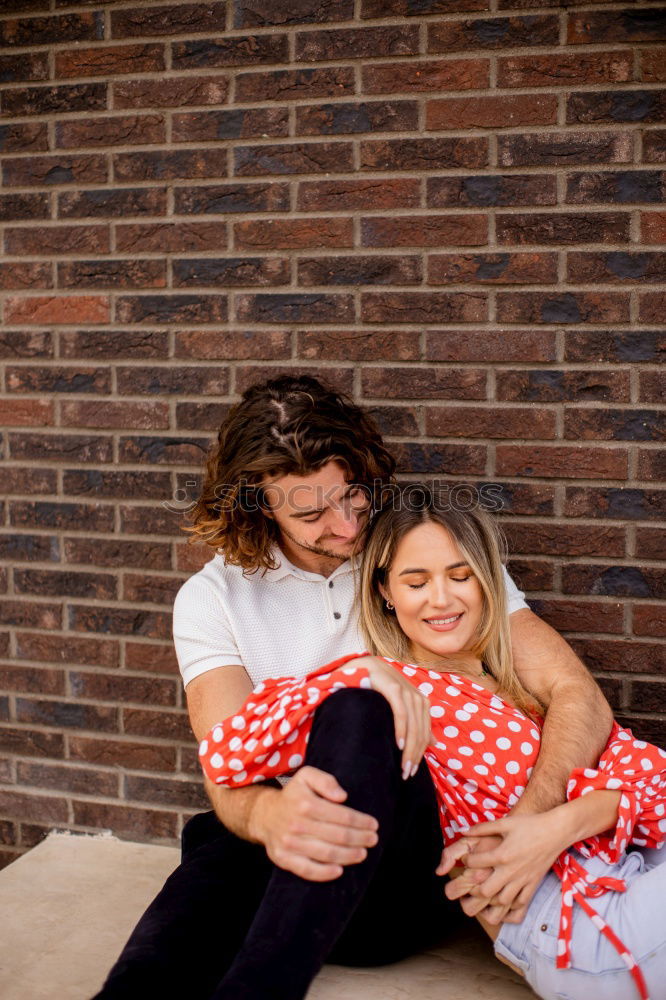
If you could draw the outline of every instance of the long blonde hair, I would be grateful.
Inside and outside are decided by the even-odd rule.
[[[505,539],[496,522],[480,508],[467,511],[444,509],[426,486],[419,486],[417,492],[411,487],[392,494],[392,503],[377,513],[369,525],[359,575],[360,626],[368,649],[374,654],[405,662],[410,660],[410,641],[401,628],[394,613],[386,609],[379,587],[386,585],[398,545],[408,532],[421,524],[434,523],[445,529],[455,541],[479,582],[483,595],[483,605],[479,624],[471,651],[488,666],[502,693],[527,715],[543,714],[543,708],[521,683],[513,667],[506,591],[503,570],[506,553]]]

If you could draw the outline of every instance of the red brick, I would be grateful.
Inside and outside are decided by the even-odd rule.
[[[119,182],[151,180],[167,180],[189,178],[210,178],[224,177],[228,174],[227,151],[224,147],[220,149],[151,151],[118,154],[113,157],[114,179]]]
[[[52,824],[67,824],[69,816],[68,803],[64,798],[32,793],[28,794],[7,790],[0,790],[0,809],[4,815],[10,814],[14,819],[40,820]]]
[[[325,181],[304,181],[299,183],[297,210],[305,212],[336,210],[349,211],[368,209],[393,209],[419,207],[421,182],[415,178],[402,178],[398,179],[377,179]]]
[[[296,134],[305,136],[318,135],[340,135],[357,133],[414,131],[418,128],[418,105],[416,101],[371,101],[359,103],[336,102],[327,104],[296,107]]]
[[[629,321],[629,294],[610,292],[601,293],[591,292],[554,292],[502,292],[498,293],[497,312],[499,322],[520,323],[620,323]]]
[[[54,670],[38,667],[29,667],[0,664],[0,688],[4,691],[12,691],[33,693],[35,692],[48,695],[65,695],[65,671]]]
[[[22,600],[13,601],[9,600],[0,602],[0,624],[22,627],[37,628],[52,630],[61,628],[62,622],[62,605]]]
[[[431,254],[428,261],[428,281],[431,285],[458,283],[529,284],[553,283],[557,281],[557,255],[553,253],[483,253],[471,254]]]
[[[645,163],[666,163],[666,130],[663,129],[659,130],[654,129],[645,133],[643,141],[643,158]]]
[[[8,535],[0,534],[0,558],[15,562],[22,561],[50,561],[55,562],[59,561],[59,547],[58,540],[53,537],[38,535],[29,535],[13,533]],[[29,492],[26,490],[14,490],[14,492]],[[55,485],[52,490],[55,492]]]
[[[162,612],[134,609],[96,607],[70,604],[68,627],[75,632],[101,632],[113,635],[144,635],[150,638],[165,639],[171,635],[171,616]]]
[[[53,287],[52,269],[50,263],[45,263],[16,261],[12,262],[0,263],[0,290],[10,290],[30,288],[49,288]]]
[[[293,375],[295,370],[293,365],[271,366],[244,365],[236,367],[236,393],[241,394],[251,385],[269,378],[274,378],[287,374]],[[296,371],[311,375],[317,378],[324,379],[337,390],[351,396],[353,385],[353,369],[346,367],[326,367],[321,369],[311,366],[297,366]]]
[[[178,578],[164,576],[144,575],[125,573],[123,579],[123,585],[122,600],[140,603],[151,603],[165,605],[171,608],[177,592],[183,582]]]
[[[630,398],[629,374],[625,371],[602,370],[592,371],[549,369],[516,370],[497,372],[496,379],[496,397],[500,400],[539,402],[555,402],[570,401],[576,403],[586,400],[620,401],[629,402]]]
[[[64,547],[65,559],[72,564],[94,565],[114,568],[123,567],[133,567],[162,570],[171,568],[171,552],[168,544],[154,541],[133,541],[77,538],[65,538]]]
[[[16,639],[16,655],[20,659],[42,662],[98,666],[110,668],[119,666],[119,644],[114,641],[68,635],[59,636],[54,634],[18,632]]]
[[[124,775],[124,789],[125,795],[128,799],[168,806],[180,806],[193,809],[207,809],[209,803],[204,789],[200,780],[188,781],[181,778],[159,778]]]
[[[532,445],[528,447],[517,445],[497,445],[497,474],[503,476],[536,476],[544,478],[627,479],[627,453],[625,449],[598,448],[571,445],[541,447]]]
[[[475,369],[402,367],[367,367],[362,370],[362,393],[364,397],[412,399],[484,399],[486,394],[486,379],[485,372]]]
[[[90,597],[102,600],[117,598],[117,582],[115,577],[109,574],[100,574],[73,572],[66,570],[16,569],[14,573],[15,592],[41,596]]]
[[[641,322],[662,324],[666,309],[666,292],[652,292],[641,295],[639,305],[639,319]]]
[[[161,772],[174,772],[176,767],[176,749],[165,745],[144,743],[124,740],[98,739],[73,735],[69,736],[69,759],[115,768],[122,767],[131,770],[145,770]]]
[[[633,565],[601,563],[584,566],[579,564],[564,566],[562,572],[562,589],[565,594],[593,594],[603,596],[647,597],[653,598],[666,593],[666,570]]]
[[[633,634],[640,635],[659,637],[666,636],[666,616],[664,613],[664,605],[663,604],[635,605],[633,608]]]
[[[113,105],[115,109],[136,108],[146,108],[151,109],[197,105],[217,105],[225,103],[228,90],[228,80],[221,76],[197,76],[119,81],[113,83]]]
[[[147,8],[143,7],[125,8],[111,12],[111,37],[115,39],[127,37],[132,38],[156,35],[157,36],[186,33],[191,34],[215,31],[226,31],[226,3],[183,3]]]
[[[350,20],[354,15],[354,7],[353,0],[266,0],[247,2],[247,0],[239,0],[234,6],[234,27],[238,28],[259,26],[286,25],[314,22],[330,22]]]
[[[635,552],[636,556],[640,558],[658,559],[666,562],[666,529],[657,527],[653,528],[641,528],[637,529],[636,535]],[[666,647],[664,651],[666,654]]]
[[[353,322],[355,318],[355,309],[353,296],[316,293],[290,294],[237,294],[236,299],[236,318],[241,322],[281,324],[279,323],[344,323]]]
[[[651,481],[655,480],[659,481],[666,477],[666,451],[663,449],[656,450],[640,449],[638,459],[638,474],[639,478]]]
[[[166,645],[145,642],[141,643],[127,640],[125,644],[125,662],[127,669],[132,670],[179,675],[180,672],[172,642]]]
[[[235,248],[240,249],[261,249],[268,250],[321,248],[326,247],[353,247],[353,230],[351,218],[309,218],[307,219],[271,219],[235,223],[234,228]]]
[[[429,323],[484,322],[487,317],[487,300],[485,294],[458,292],[454,293],[434,292],[398,292],[374,293],[368,292],[361,295],[361,317],[364,322],[376,323],[381,322]]]
[[[95,253],[107,253],[110,247],[109,225],[75,225],[73,226],[56,226],[40,228],[5,228],[5,248],[7,253],[18,255],[24,254],[57,255],[75,255],[88,252]]]
[[[57,474],[55,469],[46,469],[15,467],[6,464],[0,470],[0,490],[1,494],[20,493],[35,494],[57,492]]]
[[[295,58],[299,61],[313,62],[321,60],[354,59],[415,55],[419,54],[419,26],[392,25],[390,26],[341,29],[301,32],[296,33],[295,48]]]
[[[411,0],[362,0],[360,18],[368,18],[385,17],[393,15],[409,17],[414,16],[440,13],[451,14],[451,0],[420,0],[416,4]],[[489,0],[456,0],[455,8],[457,12],[470,11],[486,11],[489,7]]]
[[[16,728],[6,726],[0,727],[0,747],[4,752],[15,753],[25,756],[58,758],[64,756],[64,738],[62,734],[46,732],[39,730],[34,731],[24,727]]]
[[[641,50],[641,77],[644,82],[666,82],[666,46]]]
[[[527,523],[512,521],[505,521],[502,526],[508,540],[510,551],[529,554],[580,556],[624,556],[626,543],[625,529],[621,527],[611,526],[571,525],[551,522],[539,523],[533,520]]]
[[[206,360],[244,360],[251,359],[276,360],[289,358],[292,350],[289,332],[277,330],[265,331],[237,331],[191,330],[193,331],[176,331],[175,350],[176,357]]]
[[[269,34],[198,39],[172,43],[172,66],[177,69],[211,68],[215,67],[238,66],[246,67],[253,64],[280,63],[288,61],[289,55],[288,34],[273,32]]]
[[[530,95],[526,96],[500,95],[502,96],[458,98],[428,101],[426,108],[426,128],[431,130],[473,128],[514,128],[521,125],[533,126],[553,124],[557,123],[557,97],[553,95]]]
[[[35,723],[60,728],[88,729],[94,731],[116,731],[118,727],[118,708],[88,704],[51,700],[36,700],[25,698],[16,698],[16,716],[18,722]]]
[[[53,354],[53,340],[51,332],[31,331],[13,331],[0,328],[0,357],[14,360],[24,358],[51,358]]]
[[[103,24],[94,12],[85,12],[81,14],[68,14],[49,17],[35,17],[4,20],[0,26],[0,42],[6,46],[32,46],[76,42],[84,40],[99,40],[103,35]]]
[[[149,737],[153,739],[166,739],[170,741],[177,740],[191,745],[193,738],[187,715],[183,712],[149,710],[123,707],[124,732],[129,735]]]
[[[120,506],[120,512],[121,530],[125,533],[134,534],[142,536],[156,534],[171,536],[176,538],[181,537],[183,526],[183,518],[181,505],[177,503],[169,503],[168,506]]]
[[[177,689],[174,680],[124,675],[120,673],[104,674],[98,671],[90,672],[70,671],[70,686],[73,695],[78,698],[116,702],[137,702],[143,704],[162,706],[175,706]]]
[[[535,15],[524,17],[489,18],[434,22],[428,24],[427,52],[434,53],[466,52],[476,49],[496,49],[506,47],[549,45],[557,45],[559,40],[559,23],[556,15]]]
[[[650,673],[666,671],[666,645],[653,644],[639,641],[618,639],[612,640],[588,639],[576,639],[570,644],[591,670]]]
[[[289,134],[288,108],[269,107],[269,108],[233,109],[176,113],[172,117],[172,142],[183,142],[216,141],[230,139],[267,136],[285,136]]]
[[[63,193],[58,196],[58,213],[60,218],[73,218],[92,217],[114,218],[129,215],[155,215],[164,214],[166,210],[166,188],[147,189],[143,188],[119,188],[109,189],[83,190]]]
[[[0,126],[0,151],[4,154],[29,150],[33,152],[45,151],[49,149],[47,123],[17,123],[13,122]],[[0,60],[0,74],[2,73]]]
[[[94,47],[90,48],[73,48],[55,52],[55,78],[98,77],[106,77],[118,74],[134,74],[148,72],[160,72],[165,71],[164,45],[155,43],[145,44]]]
[[[547,331],[522,330],[500,331],[475,331],[471,330],[455,331],[429,331],[426,335],[426,361],[441,361],[526,362],[554,361],[556,357],[554,333]]]
[[[112,532],[114,522],[114,512],[112,506],[95,503],[67,503],[44,501],[17,501],[10,504],[10,520],[13,525],[30,528],[37,524],[43,529],[52,528],[87,531]]]
[[[86,358],[103,359],[136,358],[165,359],[168,355],[168,335],[162,331],[149,331],[138,329],[133,330],[63,331],[60,336],[60,350],[63,358]]]
[[[367,65],[362,67],[362,80],[363,92],[368,94],[396,92],[403,92],[407,93],[450,90],[483,89],[489,87],[489,59],[471,59],[393,62],[389,64]]]
[[[49,77],[48,51],[34,52],[24,52],[16,55],[7,53],[0,55],[0,76],[4,82],[39,81],[46,81]]]
[[[556,437],[556,423],[554,410],[541,409],[536,411],[530,408],[500,408],[462,407],[448,406],[426,410],[426,434],[430,436],[443,437],[462,437],[540,439],[551,439]]]
[[[190,403],[176,403],[176,428],[184,430],[205,431],[203,430],[217,431],[230,409],[229,404],[211,403]]]
[[[0,222],[44,219],[48,218],[50,213],[48,195],[31,193],[25,194],[17,194],[13,193],[0,195]],[[10,245],[6,244],[7,251],[12,253]]]
[[[177,368],[173,366],[163,367],[141,367],[134,366],[117,368],[117,387],[120,394],[176,395],[181,396],[194,395],[218,396],[227,394],[229,390],[229,371],[226,367],[192,366]]]
[[[113,773],[85,768],[69,766],[65,764],[58,766],[25,762],[18,762],[17,771],[17,779],[20,784],[29,785],[68,792],[109,797],[118,797],[119,774]]]
[[[196,572],[204,566],[210,559],[214,557],[214,552],[212,548],[202,545],[180,543],[176,545],[176,568],[181,571],[191,573]]]
[[[565,437],[581,440],[591,439],[640,441],[659,440],[666,438],[666,415],[659,411],[652,410],[595,408],[569,408],[565,414],[564,433]]]
[[[242,183],[199,186],[188,188],[175,188],[175,211],[180,214],[218,214],[264,212],[273,213],[287,211],[291,205],[288,184],[272,183]]]
[[[119,441],[119,458],[121,462],[149,464],[167,463],[177,465],[195,465],[199,467],[206,453],[208,442],[206,438],[175,438],[136,436],[132,437],[121,437]]]
[[[662,371],[649,371],[640,373],[639,390],[639,399],[644,402],[662,403],[666,398],[666,372]]]
[[[422,278],[421,258],[416,255],[367,255],[361,256],[348,255],[344,256],[301,258],[298,262],[298,284],[304,286],[366,284],[421,284]]]
[[[152,842],[166,839],[172,841],[177,836],[177,813],[146,809],[132,808],[127,804],[115,805],[73,800],[73,818],[76,825],[94,829],[110,830],[115,834],[129,835],[133,840],[142,839]]]
[[[666,243],[666,211],[660,212],[641,212],[641,231],[642,239],[645,243],[652,244],[662,244]]]
[[[90,183],[105,183],[108,179],[108,166],[106,157],[101,155],[75,155],[67,154],[58,156],[41,156],[19,157],[6,161],[3,166],[3,180],[6,187],[17,186],[23,187],[38,186]]]
[[[0,425],[17,427],[28,426],[51,426],[54,421],[53,402],[45,400],[11,398],[13,399],[0,400]]]
[[[531,602],[532,610],[559,632],[596,632],[618,634],[624,632],[623,615],[623,603],[615,603],[578,600],[574,601],[556,600],[537,600]]]
[[[58,264],[58,285],[62,288],[159,288],[166,286],[166,262],[157,260],[106,260],[101,261],[93,260],[73,261]]]
[[[368,170],[418,170],[447,169],[463,167],[473,169],[486,166],[488,162],[488,139],[484,138],[417,138],[361,141],[361,168]]]
[[[663,122],[666,116],[666,95],[653,90],[610,91],[605,93],[586,92],[570,94],[567,100],[566,119],[568,123],[608,123]]]
[[[235,102],[286,100],[301,97],[311,99],[321,97],[339,97],[354,93],[354,67],[329,67],[321,69],[305,69],[283,70],[249,73],[240,73],[236,78]]]
[[[653,42],[666,39],[666,28],[659,8],[647,9],[596,12],[588,10],[582,13],[573,13],[569,14],[567,40],[568,44],[601,44],[605,42]]]
[[[666,693],[666,685],[662,683],[648,683],[642,680],[637,680],[630,684],[630,694],[629,707],[640,711],[653,712],[662,712],[664,704],[664,697]]]
[[[569,174],[566,199],[570,203],[587,204],[610,202],[621,204],[628,204],[644,202],[660,203],[666,194],[666,173],[658,171],[634,170],[620,171],[586,172]]]
[[[428,475],[466,476],[482,474],[486,467],[487,459],[486,446],[469,445],[401,443],[392,445],[392,451],[396,459],[398,473],[416,475],[419,479]]]
[[[155,429],[166,429],[169,425],[169,412],[167,403],[149,402],[113,402],[105,400],[101,401],[82,401],[62,402],[61,407],[61,426],[102,428]]]
[[[5,321],[41,325],[49,324],[108,323],[110,318],[110,308],[108,296],[37,296],[26,298],[11,296],[5,300]]]
[[[52,435],[21,433],[9,435],[10,456],[14,459],[33,459],[78,462],[108,462],[112,460],[112,442],[109,437],[88,435]]]
[[[654,362],[666,357],[666,332],[656,331],[589,331],[570,331],[565,334],[565,359],[571,361],[616,362]]]
[[[116,301],[116,318],[121,323],[147,323],[160,324],[183,323],[204,323],[227,322],[227,297],[223,295],[210,295],[163,295],[119,296]]]
[[[265,145],[236,147],[234,151],[234,172],[236,176],[255,176],[341,172],[353,170],[353,151],[351,143],[337,142],[322,142],[320,143],[299,143],[269,147]]]
[[[578,52],[570,54],[562,53],[543,55],[533,54],[500,58],[498,68],[498,87],[531,87],[546,86],[550,88],[575,84],[589,84],[626,82],[631,81],[633,73],[633,54],[630,50],[622,51],[583,53]]]
[[[646,282],[666,282],[666,253],[632,252],[606,252],[569,253],[567,258],[568,278],[573,282],[589,283],[604,282],[615,283],[637,281]]]
[[[430,215],[424,216],[415,215],[386,217],[372,216],[361,219],[361,241],[363,246],[382,247],[407,246],[416,248],[433,246],[482,245],[487,242],[488,219],[486,215]]]
[[[497,241],[502,244],[570,244],[577,245],[586,243],[627,242],[630,237],[630,214],[626,212],[607,213],[601,212],[592,213],[565,213],[497,214]]]
[[[173,253],[182,253],[212,250],[225,250],[228,244],[226,223],[220,222],[187,222],[180,223],[134,224],[121,224],[116,226],[116,243],[118,252],[141,253],[150,252]]]
[[[190,258],[173,261],[172,270],[173,287],[192,287],[277,286],[290,284],[291,278],[290,262],[288,258],[259,258],[240,257],[236,258]]]
[[[520,589],[528,592],[545,591],[552,591],[554,587],[554,568],[552,563],[538,560],[526,559],[516,559],[512,557],[509,566],[509,572]]]
[[[633,153],[633,138],[630,133],[606,132],[571,132],[553,133],[549,132],[502,136],[498,137],[498,159],[501,166],[513,167],[520,166],[585,164],[601,162],[605,164],[622,163],[630,163]]]
[[[384,359],[394,361],[420,360],[420,336],[417,332],[384,330],[338,331],[299,331],[298,338],[298,357],[310,360],[319,360],[364,361]]]
[[[97,110],[104,111],[107,106],[107,83],[90,83],[86,84],[65,85],[45,87],[26,87],[14,89],[4,89],[3,94],[3,114],[10,116],[49,115],[81,111],[89,114]]]

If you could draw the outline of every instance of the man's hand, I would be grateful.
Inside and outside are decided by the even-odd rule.
[[[426,748],[432,738],[430,716],[430,702],[398,670],[379,657],[366,656],[356,659],[355,665],[365,667],[368,671],[372,688],[382,694],[389,703],[394,716],[396,741],[398,746],[402,751],[402,775],[404,779],[415,775]]]
[[[375,818],[341,804],[348,795],[333,776],[319,769],[307,765],[300,768],[283,789],[265,788],[262,796],[256,800],[250,819],[250,830],[252,837],[263,844],[270,859],[279,867],[311,881],[328,881],[340,877],[344,866],[361,862],[367,855],[367,849],[376,845],[378,824]]]

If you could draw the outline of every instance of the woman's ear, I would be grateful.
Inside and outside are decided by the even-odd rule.
[[[391,601],[390,592],[384,584],[378,583],[378,589],[382,597],[386,600]]]

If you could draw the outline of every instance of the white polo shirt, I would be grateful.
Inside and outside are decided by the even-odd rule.
[[[277,569],[245,575],[240,567],[226,564],[222,556],[217,555],[184,583],[177,594],[174,607],[173,630],[176,652],[184,684],[209,670],[225,665],[238,664],[244,666],[254,686],[269,677],[291,676],[299,677],[343,655],[364,650],[365,646],[359,630],[354,588],[354,561],[348,559],[328,577],[297,568],[278,550],[279,565]],[[528,607],[522,594],[505,570],[509,613]]]

